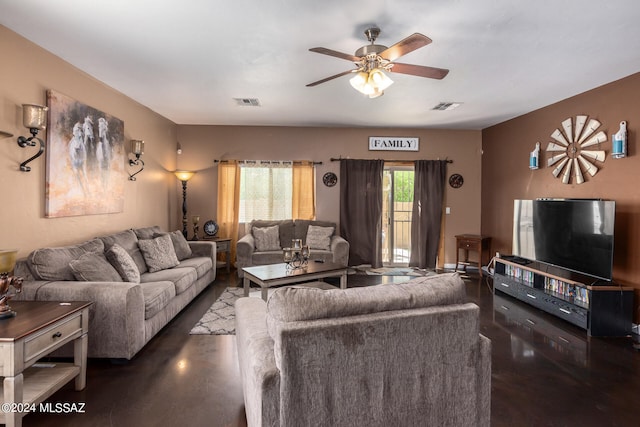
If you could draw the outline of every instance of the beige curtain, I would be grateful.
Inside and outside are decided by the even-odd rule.
[[[237,161],[232,160],[219,163],[218,168],[218,192],[217,217],[219,228],[219,235],[231,239],[231,260],[235,261],[236,257],[236,245],[238,238],[238,218],[240,199],[240,168]]]
[[[315,169],[312,162],[294,162],[293,167],[293,171],[292,211],[292,219],[306,219],[311,220],[315,219]]]

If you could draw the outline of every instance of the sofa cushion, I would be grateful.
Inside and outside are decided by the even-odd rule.
[[[283,247],[287,247],[291,246],[291,241],[295,238],[294,233],[294,220],[255,220],[251,222],[251,226],[248,232],[252,234],[253,227],[265,228],[263,227],[269,227],[274,225],[278,225],[279,229],[279,236],[280,242]]]
[[[178,266],[178,268],[187,267],[195,268],[198,278],[202,277],[210,271],[213,267],[213,260],[209,257],[194,257],[182,260]]]
[[[116,270],[107,260],[105,256],[102,252],[89,252],[84,254],[77,259],[70,262],[69,266],[73,273],[75,279],[79,281],[112,282],[122,282],[122,279],[120,275]]]
[[[466,289],[464,283],[457,273],[451,273],[425,277],[420,277],[403,283],[391,285],[382,285],[325,291],[312,288],[286,288],[278,289],[268,300],[268,317],[278,321],[286,322],[350,316],[386,311],[409,309],[464,303],[466,299]]]
[[[148,269],[151,273],[174,267],[179,264],[171,238],[167,233],[151,239],[147,239],[139,240],[138,243]]]
[[[175,268],[162,270],[155,272],[149,272],[141,275],[141,283],[146,283],[164,281],[169,281],[173,283],[175,288],[175,295],[180,294],[186,290],[196,282],[198,277],[195,269],[190,267],[185,267],[183,268],[177,267]]]
[[[157,282],[143,283],[140,284],[142,291],[144,301],[145,317],[144,315],[145,320],[151,318],[163,309],[175,296],[175,287],[173,283],[168,281],[161,281]]]
[[[176,231],[169,233],[173,244],[176,255],[179,261],[186,259],[192,256],[192,250],[183,234],[181,230],[176,230]]]
[[[305,239],[308,233],[308,229],[309,225],[324,227],[333,227],[335,232],[336,225],[334,222],[313,220],[296,219],[294,228],[295,232],[293,238],[301,239]]]
[[[280,240],[279,235],[279,225],[273,225],[275,226],[261,228],[259,227],[254,227],[252,230],[253,235],[255,240],[256,250],[260,252],[266,251],[270,251],[281,250]]]
[[[306,237],[306,243],[310,249],[330,250],[331,237],[334,233],[335,227],[324,227],[312,225],[309,225]]]
[[[39,280],[64,280],[71,281],[75,280],[74,275],[69,263],[74,260],[89,252],[104,252],[104,243],[99,239],[94,239],[81,244],[70,246],[38,249],[32,252],[28,257],[28,265],[35,278]]]
[[[107,259],[116,270],[125,282],[140,283],[140,273],[134,260],[124,248],[117,244],[113,244],[105,253]]]
[[[264,265],[269,264],[284,263],[284,256],[282,250],[277,251],[254,252],[252,257],[253,265]]]
[[[104,243],[104,248],[108,250],[112,245],[116,243],[126,250],[135,262],[138,269],[141,274],[149,270],[148,269],[143,256],[138,245],[138,239],[133,230],[125,230],[115,234],[99,237]]]
[[[132,229],[132,230],[139,240],[142,239],[149,239],[153,238],[156,234],[160,234],[164,231],[158,226],[152,226],[148,227],[136,228]]]

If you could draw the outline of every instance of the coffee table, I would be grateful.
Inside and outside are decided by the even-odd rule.
[[[263,300],[267,300],[268,292],[268,288],[275,286],[300,283],[330,277],[340,277],[340,289],[346,289],[347,281],[347,267],[337,263],[329,262],[320,263],[320,262],[309,261],[307,268],[287,269],[287,263],[271,264],[259,266],[246,267],[242,269],[244,273],[244,296],[249,296],[250,286],[251,281],[257,284],[261,287],[261,295]]]

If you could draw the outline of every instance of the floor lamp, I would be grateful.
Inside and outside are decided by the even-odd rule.
[[[182,220],[182,226],[183,224],[182,232],[185,238],[187,238],[187,203],[187,181],[192,178],[195,172],[189,171],[175,171],[174,173],[178,179],[182,182],[183,199],[182,208],[183,217]]]

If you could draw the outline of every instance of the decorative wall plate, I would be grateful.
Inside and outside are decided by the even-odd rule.
[[[337,181],[337,177],[335,173],[331,172],[326,172],[323,177],[323,181],[324,185],[328,187],[332,187],[336,185]]]
[[[463,185],[464,181],[462,175],[455,173],[457,174],[452,174],[449,178],[449,185],[453,188],[459,188]]]
[[[546,151],[551,153],[547,162],[549,167],[557,163],[552,173],[556,177],[562,176],[562,183],[569,184],[572,173],[574,177],[574,183],[581,185],[584,181],[584,171],[593,176],[598,172],[598,168],[592,161],[604,162],[606,154],[604,150],[587,149],[603,142],[608,141],[605,131],[596,132],[602,123],[594,119],[587,121],[588,115],[577,115],[575,119],[575,130],[573,119],[568,118],[562,122],[562,130],[556,129],[551,135],[555,142],[549,142]]]

